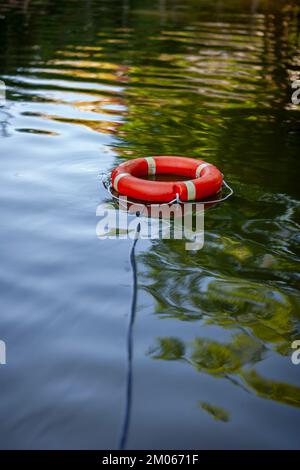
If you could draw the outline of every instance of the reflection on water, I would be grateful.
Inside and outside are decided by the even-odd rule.
[[[129,242],[116,240],[98,241],[95,234],[97,205],[108,198],[97,176],[125,159],[156,154],[198,156],[220,167],[235,190],[235,197],[205,212],[205,248],[197,253],[186,252],[184,240],[138,241],[137,252],[139,292],[134,341],[134,376],[130,426],[126,432],[128,448],[299,448],[297,429],[300,400],[299,369],[291,363],[291,342],[300,338],[299,254],[299,189],[300,107],[291,102],[291,83],[300,77],[300,12],[297,0],[270,1],[153,0],[75,1],[20,0],[0,3],[0,77],[7,85],[7,104],[0,108],[0,172],[3,257],[0,268],[2,313],[0,335],[7,343],[8,364],[0,371],[1,391],[1,448],[113,448],[118,438],[124,405],[127,315],[130,307],[131,281],[128,262]]]

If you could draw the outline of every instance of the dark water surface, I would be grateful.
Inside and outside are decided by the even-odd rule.
[[[0,2],[0,77],[7,85],[7,104],[0,109],[0,190],[1,194],[0,337],[7,345],[7,366],[0,366],[0,448],[115,448],[125,407],[126,339],[133,280],[129,262],[130,240],[98,240],[96,236],[96,207],[107,198],[98,176],[127,158],[162,154],[198,156],[217,165],[235,189],[234,197],[205,213],[205,249],[195,253],[185,251],[185,241],[138,241],[137,254],[139,291],[134,338],[132,413],[127,448],[300,448],[300,367],[291,363],[291,341],[300,338],[299,216],[300,106],[291,104],[292,82],[300,76],[300,9],[298,1],[197,0],[16,1]]]

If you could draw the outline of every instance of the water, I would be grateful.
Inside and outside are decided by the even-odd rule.
[[[114,448],[118,442],[125,406],[127,358],[126,339],[132,291],[132,275],[129,260],[130,240],[97,240],[95,207],[108,198],[98,176],[127,158],[162,154],[198,156],[217,165],[235,190],[235,196],[205,213],[205,249],[193,254],[185,250],[185,241],[139,241],[136,248],[139,287],[133,341],[133,370],[131,418],[126,448],[299,448],[300,367],[291,363],[291,341],[300,339],[299,308],[299,191],[300,107],[291,103],[291,84],[300,74],[299,33],[299,4],[295,1],[130,0],[100,1],[17,1],[0,3],[0,77],[7,85],[7,103],[0,110],[1,265],[1,301],[0,338],[6,342],[7,366],[0,366],[1,395],[0,410],[1,448]]]

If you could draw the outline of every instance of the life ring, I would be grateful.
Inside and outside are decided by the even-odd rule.
[[[117,193],[139,200],[143,200],[149,202],[169,202],[175,199],[178,194],[180,201],[191,201],[200,200],[211,196],[217,193],[221,188],[223,180],[221,172],[213,165],[204,161],[191,158],[175,156],[155,156],[151,157],[139,158],[124,162],[114,169],[111,176],[112,186]],[[190,178],[189,180],[181,181],[155,181],[143,179],[146,175],[162,175],[160,174],[178,175]]]

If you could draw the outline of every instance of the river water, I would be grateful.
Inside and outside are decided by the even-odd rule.
[[[126,408],[131,416],[124,436],[126,448],[182,449],[251,448],[299,448],[300,368],[291,361],[293,340],[300,340],[299,216],[300,106],[292,103],[292,83],[300,77],[300,11],[298,1],[176,0],[14,1],[0,3],[0,79],[6,84],[6,104],[0,108],[0,146],[1,294],[0,337],[6,344],[6,365],[0,365],[0,446],[4,449],[111,449],[117,447]],[[140,240],[136,246],[138,290],[137,309],[133,333],[132,400],[126,394],[128,363],[126,346],[132,288],[132,275],[129,258],[132,240],[99,240],[96,235],[96,207],[109,198],[98,177],[126,159],[151,155],[178,155],[199,157],[218,166],[234,189],[235,196],[205,212],[205,246],[197,252],[186,251],[184,240]]]

